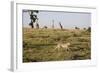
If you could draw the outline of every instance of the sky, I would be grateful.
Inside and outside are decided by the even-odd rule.
[[[61,23],[64,29],[65,28],[73,28],[77,27],[82,28],[89,28],[87,27],[91,26],[91,13],[86,13],[80,12],[82,13],[76,12],[68,12],[54,11],[39,11],[39,14],[38,12],[37,17],[39,18],[38,22],[41,29],[42,28],[45,26],[49,27],[47,28],[52,28],[53,21],[54,19],[54,28],[60,28],[59,23],[60,21]],[[28,12],[22,12],[22,22],[24,27],[31,27],[29,25],[30,21],[30,17]]]

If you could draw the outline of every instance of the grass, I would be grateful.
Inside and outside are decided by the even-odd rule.
[[[69,29],[62,30],[58,29],[35,29],[27,28],[23,28],[23,62],[37,62],[52,61],[70,60],[80,60],[91,59],[91,42],[90,38],[91,39],[90,35],[91,35],[89,31],[80,29],[81,30]],[[71,50],[67,51],[66,50],[62,48],[59,50],[55,49],[55,47],[56,47],[58,43],[71,43],[71,46],[70,44],[69,48]]]

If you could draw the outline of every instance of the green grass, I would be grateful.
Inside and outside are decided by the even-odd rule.
[[[91,39],[90,35],[91,35],[89,31],[83,30],[79,30],[67,29],[63,30],[57,29],[35,29],[27,28],[23,28],[23,62],[37,62],[52,61],[70,60],[80,60],[91,59],[91,42],[90,38]],[[67,51],[62,48],[59,50],[55,49],[55,47],[56,47],[58,43],[71,43],[71,46],[70,44],[69,49],[71,50]]]

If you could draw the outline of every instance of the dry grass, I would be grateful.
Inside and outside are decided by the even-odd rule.
[[[67,29],[63,30],[57,29],[35,29],[27,28],[23,28],[23,50],[24,48],[23,55],[23,62],[37,62],[52,61],[70,60],[81,60],[90,59],[91,57],[91,40],[90,35],[91,35],[89,31],[85,30],[81,30]],[[72,44],[69,47],[70,50],[68,51],[64,50],[66,49],[61,48],[61,50],[55,50],[55,46],[56,47],[58,43],[68,43],[68,42]]]

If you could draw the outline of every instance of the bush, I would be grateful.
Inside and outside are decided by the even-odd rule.
[[[88,27],[87,31],[90,32],[91,32],[91,27]]]

